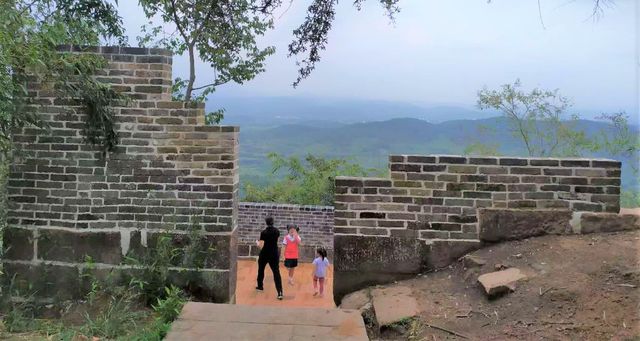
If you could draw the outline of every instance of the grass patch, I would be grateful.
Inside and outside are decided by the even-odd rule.
[[[160,245],[149,256],[154,259],[154,264],[145,264],[148,271],[142,271],[138,277],[130,278],[127,285],[117,285],[109,275],[106,280],[100,281],[91,274],[94,264],[88,257],[85,261],[85,270],[81,275],[90,285],[90,290],[82,300],[71,302],[66,302],[66,306],[44,306],[31,296],[18,302],[0,302],[0,334],[0,338],[35,340],[90,340],[95,337],[104,340],[143,340],[147,341],[162,340],[170,329],[171,322],[177,318],[188,298],[182,289],[169,284],[166,275],[176,252],[167,235],[167,242]],[[187,253],[198,252],[198,256],[210,248],[206,244],[202,247],[192,247]],[[57,318],[38,318],[48,311],[62,312]],[[200,242],[202,237],[194,232],[191,241]],[[202,257],[191,257],[190,260],[201,261]],[[5,288],[6,292],[12,292],[11,288]]]
[[[34,340],[75,340],[95,337],[106,340],[163,340],[170,328],[170,324],[179,314],[186,300],[186,296],[180,289],[173,287],[167,287],[165,298],[158,298],[157,303],[150,308],[142,304],[139,293],[132,290],[123,290],[118,293],[98,294],[92,302],[85,301],[70,307],[67,312],[57,319],[43,319],[37,318],[37,310],[41,308],[30,302],[13,303],[0,318],[0,339],[4,338]]]

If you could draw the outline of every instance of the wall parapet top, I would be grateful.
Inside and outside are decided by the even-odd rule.
[[[464,164],[487,165],[500,165],[511,166],[515,165],[530,166],[554,166],[574,167],[578,166],[591,167],[612,167],[610,168],[620,167],[621,162],[616,160],[604,158],[566,157],[533,157],[511,156],[474,156],[452,155],[441,154],[425,155],[397,154],[389,156],[389,163],[441,163]],[[581,162],[584,164],[574,164],[574,162]]]
[[[131,47],[125,46],[88,46],[66,45],[61,45],[56,48],[60,52],[73,52],[90,53],[113,54],[121,54],[144,55],[158,55],[172,57],[173,53],[169,49],[159,48]]]

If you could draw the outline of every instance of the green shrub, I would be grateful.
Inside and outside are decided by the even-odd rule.
[[[168,229],[159,235],[153,247],[148,248],[144,254],[139,257],[127,257],[127,263],[142,267],[141,271],[130,276],[128,285],[140,291],[144,302],[148,305],[157,304],[158,299],[165,299],[167,292],[165,288],[171,285],[169,278],[169,268],[178,267],[198,269],[205,266],[210,256],[216,251],[212,243],[206,239],[198,219],[193,217],[186,234],[176,234],[173,229]],[[180,242],[176,242],[176,238],[181,238]],[[193,278],[195,282],[199,278]]]
[[[636,190],[631,190],[627,191],[622,191],[620,200],[621,202],[621,207],[626,208],[635,208],[640,207],[640,191]]]
[[[165,298],[163,299],[157,298],[157,304],[153,305],[152,307],[157,314],[161,321],[168,323],[173,321],[177,318],[181,311],[183,306],[186,302],[186,299],[182,290],[172,285],[169,287],[165,287]]]

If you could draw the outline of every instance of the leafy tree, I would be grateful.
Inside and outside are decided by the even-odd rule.
[[[630,190],[622,191],[621,194],[620,199],[620,203],[621,207],[626,208],[635,208],[640,207],[640,193],[636,188],[635,192],[634,190]]]
[[[608,127],[589,135],[575,126],[579,118],[576,114],[569,117],[565,114],[570,105],[567,98],[560,95],[557,89],[553,91],[534,89],[527,93],[521,90],[521,82],[503,85],[500,90],[481,90],[478,94],[478,105],[483,109],[498,109],[507,120],[512,134],[523,142],[530,156],[580,156],[584,153],[605,153],[613,157],[620,157],[628,160],[632,170],[636,177],[640,169],[640,135],[629,125],[629,116],[624,112],[609,114],[603,114],[598,118],[609,123]],[[464,151],[469,154],[498,155],[499,145],[473,142]],[[631,188],[622,192],[621,199],[622,205],[628,207],[636,207],[640,205],[638,188]],[[485,136],[496,131],[485,130],[479,133]]]
[[[289,56],[297,56],[305,53],[305,57],[297,64],[300,66],[298,76],[292,85],[296,86],[304,79],[308,77],[315,68],[316,63],[320,61],[320,51],[324,50],[328,41],[328,37],[335,15],[335,9],[338,4],[339,0],[313,0],[308,8],[305,20],[298,28],[293,31],[295,37],[288,47]],[[398,4],[400,0],[377,0],[386,9],[388,17],[393,21],[395,16],[399,11]],[[354,0],[354,5],[359,11],[365,0]]]
[[[489,90],[485,88],[478,92],[478,106],[482,109],[494,109],[499,111],[508,122],[510,131],[514,137],[519,138],[525,146],[529,156],[578,156],[584,149],[590,147],[584,131],[576,129],[577,115],[568,116],[566,112],[570,105],[569,100],[560,94],[557,89],[552,91],[535,88],[528,92],[522,91],[520,81],[516,80],[513,84],[505,84],[498,90]]]
[[[189,60],[189,79],[177,78],[174,82],[174,99],[187,101],[202,102],[219,86],[231,82],[242,84],[265,70],[264,62],[267,57],[275,52],[274,46],[259,47],[255,39],[273,27],[273,12],[284,4],[282,0],[139,0],[148,18],[160,17],[164,23],[169,23],[176,28],[175,32],[164,35],[154,42],[163,30],[162,26],[143,27],[144,36],[137,38],[140,45],[164,46],[179,55],[187,53]],[[299,75],[293,85],[298,85],[300,81],[308,76],[320,59],[320,51],[325,48],[329,31],[335,15],[335,10],[338,0],[312,0],[305,21],[294,32],[295,39],[289,46],[289,56],[308,54],[300,63]],[[196,85],[197,74],[195,68],[196,56],[213,68],[215,77],[212,83]],[[398,10],[396,5],[399,0],[378,0],[388,11],[390,18]],[[207,114],[207,121],[211,123],[219,123],[223,116],[224,109]],[[354,4],[359,10],[364,0],[355,0]]]
[[[40,90],[52,92],[59,98],[80,106],[87,114],[84,135],[86,142],[102,145],[105,151],[112,149],[117,143],[117,135],[114,128],[114,119],[109,105],[124,99],[105,85],[93,79],[95,72],[107,63],[99,56],[57,51],[61,44],[81,46],[96,45],[103,39],[117,38],[120,42],[124,42],[122,25],[113,5],[107,0],[5,0],[0,3],[0,149],[4,152],[11,150],[10,140],[12,131],[27,125],[46,127],[38,112],[40,104],[33,102],[32,84],[40,84],[45,87]]]
[[[248,182],[245,186],[245,196],[243,200],[255,202],[270,202],[315,205],[332,205],[335,191],[335,176],[366,176],[373,173],[380,173],[373,170],[364,168],[357,164],[341,159],[327,159],[311,155],[307,155],[304,160],[294,156],[287,158],[275,153],[270,153],[268,156],[272,164],[272,177],[284,176],[281,180],[272,179],[270,185],[258,186]]]
[[[149,19],[159,14],[162,20],[175,26],[176,32],[159,40],[156,44],[163,46],[180,55],[186,52],[189,58],[189,76],[188,80],[176,79],[174,88],[177,99],[200,102],[218,86],[230,82],[242,83],[253,78],[264,69],[265,58],[274,53],[274,47],[258,48],[256,38],[263,35],[272,25],[272,19],[257,14],[261,10],[250,0],[199,0],[187,1],[165,0],[139,0]],[[213,83],[195,86],[196,76],[195,64],[196,56],[213,68],[215,75]],[[162,30],[158,27],[152,29],[138,41],[142,44],[148,43]],[[202,90],[198,96],[194,97],[193,91]]]
[[[513,135],[522,141],[530,156],[578,156],[585,152],[595,153],[600,152],[606,152],[610,155],[637,158],[640,153],[640,136],[632,128],[629,123],[629,116],[624,112],[609,114],[605,113],[597,118],[609,123],[609,128],[600,130],[595,134],[588,135],[582,130],[576,129],[576,123],[581,118],[577,115],[567,116],[566,111],[570,107],[569,100],[560,94],[558,90],[551,91],[538,89],[534,89],[527,93],[519,89],[521,85],[519,80],[511,84],[504,84],[500,90],[490,90],[484,89],[478,92],[478,106],[482,109],[497,109],[507,121]],[[466,150],[497,151],[498,145],[487,146],[480,143],[472,143]],[[495,130],[485,127],[479,134],[495,133]],[[634,168],[637,172],[637,163]]]
[[[612,155],[624,156],[634,161],[630,164],[637,175],[640,170],[640,136],[637,131],[633,131],[629,123],[629,116],[624,112],[610,114],[602,114],[599,118],[610,123],[611,129],[607,131],[600,131],[593,141],[593,150],[603,150]]]

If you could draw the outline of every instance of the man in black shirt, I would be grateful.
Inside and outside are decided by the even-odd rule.
[[[281,279],[279,268],[279,261],[278,242],[280,233],[277,228],[274,227],[274,219],[270,216],[265,219],[267,226],[260,234],[260,238],[257,242],[259,247],[261,248],[258,260],[259,269],[258,270],[256,290],[263,290],[264,269],[268,263],[272,271],[279,301],[283,299],[283,295]]]

